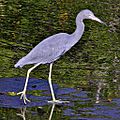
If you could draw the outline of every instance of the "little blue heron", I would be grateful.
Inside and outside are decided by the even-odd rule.
[[[20,100],[21,99],[23,99],[25,104],[28,102],[30,102],[31,101],[27,99],[26,94],[26,90],[28,82],[30,72],[34,69],[41,64],[50,64],[49,75],[48,79],[51,93],[52,97],[52,103],[60,103],[63,101],[57,100],[56,100],[52,84],[51,80],[51,76],[53,63],[55,61],[58,59],[65,53],[73,46],[79,41],[83,34],[85,25],[84,26],[83,20],[85,19],[89,19],[97,21],[100,23],[105,23],[103,22],[93,14],[93,12],[87,9],[80,11],[76,18],[76,27],[77,27],[74,33],[70,34],[64,33],[59,33],[49,37],[45,39],[36,46],[25,56],[18,61],[15,65],[15,67],[23,67],[25,65],[30,64],[34,64],[34,66],[30,68],[27,72],[27,75],[23,91],[18,93],[17,94],[17,95],[21,94]]]

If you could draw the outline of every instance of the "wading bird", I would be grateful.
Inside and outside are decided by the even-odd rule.
[[[25,56],[18,61],[15,65],[15,67],[23,67],[25,65],[30,64],[34,64],[34,66],[27,71],[27,75],[23,91],[18,93],[17,94],[17,95],[21,94],[20,100],[21,99],[23,99],[25,104],[28,102],[30,102],[30,100],[28,100],[26,96],[26,92],[29,76],[30,72],[38,66],[42,64],[50,64],[49,76],[48,79],[51,92],[52,98],[52,103],[61,103],[64,101],[56,100],[52,84],[51,80],[52,68],[54,61],[58,60],[59,58],[69,50],[70,50],[72,46],[73,46],[79,41],[83,34],[85,25],[84,26],[83,20],[85,19],[89,19],[97,21],[100,23],[105,23],[103,22],[93,14],[93,12],[87,9],[84,10],[80,11],[76,18],[76,31],[71,34],[63,33],[59,33],[49,37],[45,39],[36,46]]]

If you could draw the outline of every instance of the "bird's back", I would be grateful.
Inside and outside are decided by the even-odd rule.
[[[17,64],[15,64],[15,68],[16,67],[20,66],[21,67],[27,64],[34,64],[39,63],[43,64],[50,63],[56,60],[62,55],[70,48],[67,47],[71,46],[68,44],[70,44],[70,40],[71,36],[68,34],[64,33],[60,33],[49,37],[45,39],[36,46],[24,57],[19,60]]]

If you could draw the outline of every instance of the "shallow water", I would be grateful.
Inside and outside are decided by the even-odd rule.
[[[29,81],[27,96],[31,101],[30,103],[24,104],[22,100],[19,99],[19,96],[15,96],[17,92],[22,90],[25,78],[4,78],[0,79],[0,108],[0,114],[1,120],[6,120],[15,119],[20,120],[18,119],[28,120],[26,119],[37,120],[59,120],[63,119],[67,120],[118,120],[120,117],[120,98],[111,98],[107,99],[103,97],[102,98],[102,93],[104,90],[102,83],[97,84],[99,85],[94,86],[90,86],[88,90],[81,89],[67,88],[63,88],[56,84],[53,85],[57,99],[60,99],[64,101],[69,101],[69,103],[55,104],[51,104],[47,102],[51,100],[51,98],[50,91],[47,80],[37,79],[33,79],[32,77]],[[93,89],[96,88],[96,90]]]

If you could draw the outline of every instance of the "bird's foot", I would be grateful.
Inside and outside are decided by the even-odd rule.
[[[59,104],[66,103],[70,103],[70,101],[66,101],[56,100],[51,100],[53,101],[48,101],[48,103],[55,104]]]
[[[19,95],[21,94],[20,99],[23,99],[24,103],[24,104],[28,104],[26,103],[31,101],[26,97],[26,93],[23,89],[23,91],[16,94]]]

